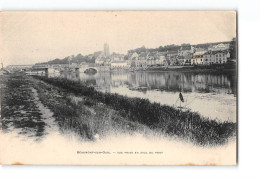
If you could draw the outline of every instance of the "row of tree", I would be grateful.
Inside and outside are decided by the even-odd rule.
[[[71,63],[77,63],[79,64],[83,62],[90,63],[95,63],[95,58],[94,56],[90,56],[88,55],[84,56],[81,54],[79,54],[75,56],[74,55],[65,57],[66,58],[61,59],[57,58],[53,60],[43,63],[37,63],[40,64],[69,64],[69,60],[70,62]]]

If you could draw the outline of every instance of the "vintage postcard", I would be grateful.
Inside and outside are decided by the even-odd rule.
[[[32,165],[237,165],[237,77],[237,11],[56,11],[27,11],[9,11],[0,13],[0,43],[1,65],[0,69],[1,101],[0,142],[0,164],[5,165],[17,164]]]

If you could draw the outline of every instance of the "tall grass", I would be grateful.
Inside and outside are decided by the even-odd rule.
[[[164,133],[184,139],[200,145],[214,145],[226,143],[230,137],[236,135],[236,123],[228,122],[219,122],[203,117],[195,112],[187,111],[183,111],[166,105],[162,105],[158,103],[151,103],[148,99],[132,98],[116,94],[105,93],[97,91],[95,89],[77,81],[72,81],[67,79],[55,78],[50,78],[42,76],[34,76],[34,78],[38,79],[67,91],[67,92],[79,95],[86,96],[85,105],[94,105],[100,103],[102,103],[121,113],[119,114],[129,120],[138,122],[146,125],[152,129],[160,130]]]

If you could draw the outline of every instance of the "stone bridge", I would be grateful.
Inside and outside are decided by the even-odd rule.
[[[31,69],[34,71],[44,71],[46,73],[53,73],[62,71],[77,72],[83,73],[84,72],[87,70],[99,71],[99,67],[86,65],[70,65],[70,66],[66,64],[67,65],[41,65],[35,66]]]
[[[88,70],[92,70],[97,72],[98,70],[99,72],[99,68],[94,66],[82,65],[80,65],[72,68],[75,68],[75,71],[78,72],[82,73],[87,71]]]

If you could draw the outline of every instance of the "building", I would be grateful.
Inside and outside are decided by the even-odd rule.
[[[148,66],[155,66],[156,64],[156,56],[158,52],[156,51],[154,52],[150,52],[147,57],[147,62]]]
[[[211,51],[207,51],[209,52],[206,52],[203,56],[204,61],[206,65],[215,64],[216,62],[215,58],[215,54]]]
[[[95,65],[98,66],[109,66],[111,61],[112,60],[108,57],[106,57],[102,54],[101,54],[96,58],[95,63]]]
[[[109,57],[110,53],[109,55],[109,46],[106,42],[104,45],[104,55],[105,57]]]
[[[210,47],[209,48],[208,50],[211,51],[224,51],[229,49],[230,47],[230,45],[228,44],[221,43]]]
[[[136,66],[139,67],[144,67],[148,66],[148,61],[147,61],[149,53],[150,52],[141,52],[139,55],[138,60],[136,62]]]
[[[197,54],[193,56],[191,60],[191,65],[199,65],[204,64],[204,62],[205,60],[203,55],[201,54]]]
[[[105,58],[101,56],[98,56],[95,61],[96,66],[104,66],[105,60]]]
[[[124,61],[124,55],[120,54],[113,53],[110,57],[111,59],[111,61]]]
[[[227,50],[225,51],[216,51],[215,53],[215,57],[216,63],[220,64],[224,63],[228,62],[226,61],[230,58],[230,54]]]
[[[184,65],[191,65],[191,62],[193,54],[191,53],[187,53],[184,57]]]
[[[167,64],[166,63],[166,58],[164,54],[162,53],[158,53],[156,56],[156,65],[160,65],[159,66]]]
[[[194,51],[194,55],[202,55],[207,52],[207,50],[203,48],[196,48]]]
[[[185,63],[185,57],[183,56],[178,56],[178,59],[176,64],[179,65],[184,65]]]
[[[135,57],[135,59],[139,57],[139,54],[135,52],[133,54],[132,52],[129,56],[129,60],[133,60]]]
[[[111,64],[111,69],[129,69],[130,67],[130,66],[127,61],[112,61]]]
[[[203,56],[204,62],[204,64],[210,65],[211,64],[222,64],[227,62],[230,58],[230,54],[228,50],[224,50],[226,51],[210,51],[206,52]]]
[[[178,51],[169,51],[168,53],[167,51],[166,58],[168,62],[169,60],[169,65],[173,65],[177,64],[178,56]]]
[[[181,46],[181,47],[178,51],[178,55],[181,56],[186,56],[187,54],[194,53],[194,48],[190,45],[183,45],[185,46]]]
[[[208,51],[203,50],[205,49],[198,48],[200,49],[196,49],[196,51],[193,55],[191,59],[191,65],[195,65],[204,64],[205,61],[203,55],[204,57],[204,54]]]

